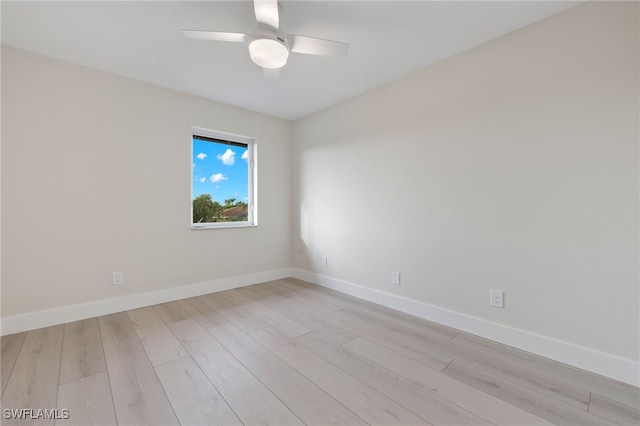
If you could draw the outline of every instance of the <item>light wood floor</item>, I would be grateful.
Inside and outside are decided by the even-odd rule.
[[[289,425],[301,424],[336,425],[385,424],[480,425],[640,425],[639,389],[348,296],[293,279],[287,279],[2,337],[2,408],[69,409],[69,419],[56,421],[62,425],[165,425],[258,424]],[[32,421],[2,419],[2,424],[28,424]],[[36,424],[50,424],[55,421],[38,420]]]

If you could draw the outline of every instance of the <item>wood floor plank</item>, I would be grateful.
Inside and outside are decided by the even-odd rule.
[[[0,354],[0,366],[1,388],[0,393],[3,394],[21,349],[27,333],[23,332],[10,335],[2,336],[0,342],[1,349]]]
[[[338,299],[340,304],[346,304],[346,306],[353,306],[360,307],[364,304],[369,304],[377,306],[381,306],[371,302],[340,292],[324,286],[313,284],[297,278],[290,277],[285,280],[292,284],[303,287],[305,288],[328,295],[335,299]]]
[[[135,425],[154,424],[159,425],[178,424],[178,421],[140,340],[127,314],[124,312],[115,314],[99,317],[99,323],[116,414],[119,425]]]
[[[268,325],[276,329],[291,338],[295,338],[311,331],[311,330],[260,303],[254,301],[235,290],[231,290],[221,293],[222,297],[228,297],[233,299],[234,303]]]
[[[186,299],[180,300],[179,299],[178,304],[194,319],[204,328],[207,328],[226,323],[228,320],[217,312],[198,297],[194,297]]]
[[[448,341],[458,333],[445,330],[423,326],[419,327],[404,323],[395,318],[386,316],[372,310],[367,311],[357,308],[350,307],[339,311],[342,313],[347,314],[351,317],[367,322],[377,327],[381,327],[390,332],[418,341],[423,341],[427,344],[442,344]]]
[[[63,426],[72,425],[82,426],[103,425],[107,426],[116,424],[116,417],[110,387],[109,380],[106,371],[92,375],[86,376],[59,386],[57,407],[60,409],[69,409],[69,419],[59,420],[55,423]]]
[[[351,319],[356,317],[366,322],[369,330],[379,335],[386,334],[386,340],[398,343],[407,343],[403,339],[412,341],[405,354],[417,359],[414,354],[419,350],[413,342],[451,358],[457,358],[511,381],[518,383],[585,410],[588,402],[590,386],[594,385],[610,398],[628,404],[639,401],[640,389],[604,378],[540,357],[461,332],[448,342],[432,338],[431,333],[423,333],[417,326],[407,333],[407,328],[391,318],[387,321],[386,315],[376,318],[362,314],[361,310],[372,311],[360,307],[341,310],[335,314],[334,318],[347,313],[360,313],[343,319],[344,323],[354,325]],[[363,329],[357,329],[358,333],[363,333]],[[461,342],[465,342],[467,346],[460,346]],[[577,383],[570,379],[578,379]],[[373,330],[372,325],[378,330]]]
[[[292,303],[296,303],[301,306],[304,306],[306,310],[317,311],[317,310],[324,311],[336,311],[344,308],[340,306],[334,305],[326,302],[318,298],[311,298],[307,296],[296,295],[288,299]]]
[[[477,365],[494,374],[498,374],[507,379],[527,386],[538,391],[545,392],[552,397],[585,410],[588,400],[589,390],[597,389],[604,396],[631,406],[640,399],[640,389],[577,369],[493,342],[463,333],[454,337],[449,344],[445,344],[426,333],[409,333],[401,327],[389,327],[388,321],[376,321],[359,313],[360,319],[366,320],[370,330],[373,325],[380,328],[375,333],[393,335],[394,339],[400,336],[412,342],[404,355],[414,355],[418,350],[414,343],[451,358],[458,357],[468,363],[477,363]],[[469,340],[481,345],[480,351],[474,353],[468,349],[478,349],[471,346],[462,350],[462,356],[458,343]],[[353,313],[359,311],[375,312],[376,308],[372,309],[360,307],[356,309],[351,308],[338,311],[335,317],[349,311]],[[348,318],[344,318],[343,323],[353,324]],[[370,303],[362,306],[375,306]],[[403,342],[395,340],[395,344]],[[392,321],[396,326],[398,321]],[[394,312],[388,309],[389,314]],[[381,310],[387,309],[380,306]],[[363,329],[356,332],[362,333]]]
[[[248,288],[237,289],[237,291],[257,302],[263,304],[307,328],[323,335],[338,343],[344,343],[358,336],[357,334],[335,323],[326,320],[315,314],[307,312],[287,303],[285,299],[264,289],[252,288],[256,286],[252,286]]]
[[[50,327],[29,331],[26,336],[10,377],[2,401],[3,408],[14,408],[51,409],[56,408],[58,386],[63,335],[63,325]],[[53,424],[53,419],[36,420],[32,422],[24,419],[3,419],[3,425],[23,424]]]
[[[88,319],[64,324],[64,334],[62,352],[62,357],[59,383],[63,384],[102,372],[106,371],[106,366],[97,318]]]
[[[554,397],[584,409],[589,391],[594,391],[608,398],[631,406],[640,404],[640,392],[639,388],[572,367],[514,348],[464,333],[460,333],[452,339],[452,343],[464,343],[470,348],[476,349],[485,354],[485,358],[507,361],[518,366],[517,371],[509,371],[509,380],[530,380],[531,377],[517,377],[524,371],[533,372],[536,379],[527,384],[533,388],[540,390],[546,387],[548,392],[550,389]],[[423,321],[406,314],[394,311],[384,307],[363,301],[362,305],[357,309],[368,311],[379,311],[397,315],[404,321]],[[433,346],[436,350],[449,354],[439,347]],[[334,291],[321,287],[322,291]],[[445,327],[444,330],[457,331]],[[472,362],[469,358],[464,362]]]
[[[434,369],[440,370],[450,363],[454,359],[451,355],[433,349],[433,346],[426,345],[422,338],[417,342],[409,338],[387,330],[383,327],[378,327],[374,324],[354,316],[349,312],[345,310],[335,311],[333,316],[325,318],[329,321],[342,324],[348,329],[358,335],[369,339]]]
[[[506,426],[517,425],[550,425],[551,423],[543,419],[450,377],[438,371],[432,369],[407,357],[368,340],[360,337],[344,345],[345,347],[427,389],[481,417],[494,424]]]
[[[362,306],[354,307],[350,307],[349,310],[360,315],[363,318],[368,318],[371,320],[384,323],[393,328],[405,330],[410,333],[414,333],[447,341],[459,334],[459,331],[440,326],[436,326],[432,323],[424,320],[420,321],[414,317],[414,321],[410,321],[401,316],[399,316],[394,312],[389,312],[379,309],[371,308],[364,304]]]
[[[128,311],[127,313],[142,344],[153,366],[161,365],[167,362],[174,361],[187,355],[186,351],[178,341],[161,318],[152,307],[146,307]]]
[[[534,372],[538,375],[545,377],[552,377],[579,388],[597,393],[605,397],[630,406],[638,405],[640,401],[640,388],[610,379],[551,360],[508,346],[472,335],[462,333],[453,339],[451,343],[463,344],[467,347],[478,349],[493,358],[509,361]]]
[[[352,339],[358,335],[335,323],[324,320],[321,316],[315,314],[319,311],[323,313],[331,312],[321,308],[309,306],[298,301],[283,297],[261,285],[242,288],[236,290],[247,297],[272,309],[297,322],[311,330],[318,332],[335,341],[341,343]]]
[[[287,300],[304,306],[307,311],[315,312],[318,310],[325,311],[333,311],[342,309],[342,307],[324,301],[317,298],[314,299],[307,296],[301,295],[301,292],[283,285],[281,281],[272,281],[264,285],[265,288],[275,292]]]
[[[594,393],[591,396],[589,407],[589,412],[593,414],[608,420],[616,424],[624,426],[635,426],[640,425],[640,404],[633,407],[609,399]]]
[[[351,304],[342,299],[318,290],[310,286],[305,286],[291,278],[289,279],[284,279],[279,281],[279,284],[295,291],[298,296],[316,301],[322,302],[332,307],[332,310],[336,310],[352,306]]]
[[[277,356],[283,360],[367,422],[371,424],[386,424],[390,425],[411,424],[428,424],[426,421],[343,371],[295,341],[286,337],[272,328],[265,328],[254,332],[250,335]]]
[[[349,374],[418,415],[429,422],[436,425],[490,425],[488,421],[476,415],[428,390],[344,347],[336,344],[317,334],[311,333],[296,339],[303,345]]]
[[[482,370],[531,389],[586,411],[588,407],[590,391],[574,386],[562,380],[530,370],[515,362],[511,358],[502,356],[498,353],[487,352],[477,347],[472,347],[459,343],[458,336],[445,344],[451,350],[455,358]]]
[[[369,337],[385,346],[398,351],[411,358],[420,362],[425,362],[424,354],[428,354],[436,357],[444,355],[446,359],[457,359],[505,379],[537,391],[586,411],[590,392],[548,376],[535,373],[502,357],[490,355],[466,346],[457,345],[458,336],[451,340],[436,338],[428,332],[405,327],[399,324],[374,317],[352,308],[348,308],[334,313],[334,317],[343,321],[356,328],[365,337]]]
[[[254,300],[268,299],[276,301],[284,299],[281,296],[269,290],[262,284],[254,285],[236,288],[235,290],[248,297]]]
[[[333,398],[291,367],[232,324],[225,324],[208,330],[218,341],[246,367],[289,408],[307,425],[354,425],[366,423]]]
[[[516,406],[535,415],[558,425],[593,426],[612,425],[608,421],[577,408],[527,388],[502,379],[456,360],[444,369],[443,373]]]
[[[340,300],[336,304],[341,303],[346,307],[350,307],[373,314],[387,320],[395,322],[421,330],[429,330],[434,334],[449,339],[458,334],[459,330],[430,321],[371,302],[348,295],[323,286],[316,285],[294,278],[287,278],[287,282],[330,296],[335,300]]]
[[[298,294],[289,288],[285,287],[280,284],[280,280],[276,280],[262,283],[256,287],[262,290],[268,290],[276,294],[281,297],[286,298],[294,297]]]
[[[239,419],[189,355],[171,362],[156,367],[156,371],[179,420],[182,425],[242,425]]]
[[[247,311],[236,305],[228,299],[223,297],[216,293],[201,296],[199,298],[228,320],[237,326],[242,330],[246,332],[250,332],[267,326],[267,324],[247,312]]]
[[[152,306],[158,314],[166,324],[169,324],[191,318],[191,316],[182,308],[178,302],[170,302]]]
[[[335,300],[339,300],[344,307],[348,307],[356,309],[360,311],[364,311],[379,318],[384,321],[389,321],[419,330],[428,332],[436,337],[440,337],[448,340],[458,334],[459,330],[436,323],[402,312],[374,303],[347,295],[328,288],[312,284],[293,278],[286,279],[290,284],[300,285],[317,293],[322,293],[326,296],[330,296]]]
[[[292,412],[276,397],[248,370],[235,358],[212,336],[194,320],[192,319],[171,324],[170,328],[214,386],[244,424],[279,425],[288,425],[303,424],[301,420]]]
[[[571,386],[552,377],[536,374],[529,370],[511,362],[503,357],[498,357],[496,353],[490,355],[480,351],[476,351],[469,347],[462,347],[458,346],[459,335],[450,341],[445,334],[445,339],[434,338],[431,333],[422,331],[415,328],[406,328],[396,322],[386,321],[381,318],[376,318],[369,315],[364,315],[356,309],[343,310],[346,318],[358,319],[368,322],[370,326],[374,326],[378,329],[388,333],[405,338],[424,347],[432,348],[440,353],[452,358],[462,360],[467,364],[471,364],[511,381],[523,385],[581,409],[586,410],[589,396],[589,392],[575,386]]]
[[[356,298],[329,288],[307,283],[306,285],[314,288],[318,291],[325,292],[339,298],[343,299],[352,306],[365,311],[382,315],[395,321],[399,321],[405,324],[420,328],[425,328],[435,329],[453,336],[459,333],[459,330],[431,321],[403,312],[378,304],[369,301]]]
[[[260,285],[254,285],[252,286],[243,287],[235,289],[235,291],[252,300],[262,304],[275,310],[279,311],[278,307],[282,305],[285,298],[271,291]]]

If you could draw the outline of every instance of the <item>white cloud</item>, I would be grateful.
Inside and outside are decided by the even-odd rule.
[[[235,160],[235,152],[230,149],[227,149],[224,154],[219,154],[217,155],[217,159],[222,161],[223,164],[228,165],[230,166],[234,164]]]
[[[214,174],[210,177],[210,181],[213,183],[217,183],[228,179],[228,178],[221,173],[216,173],[218,174]]]
[[[206,179],[205,177],[201,177],[200,179],[199,177],[199,182],[203,183],[207,180]]]
[[[200,152],[202,153],[200,153],[195,157],[201,160],[203,160],[208,157],[208,155],[204,153]]]
[[[245,150],[242,155],[241,158],[246,161],[248,161],[249,156],[248,151],[249,150]]]

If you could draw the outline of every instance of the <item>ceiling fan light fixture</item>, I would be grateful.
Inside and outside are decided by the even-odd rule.
[[[285,44],[276,39],[266,38],[260,38],[252,41],[249,45],[249,51],[252,61],[257,65],[263,68],[272,69],[278,69],[282,67],[286,64],[289,54],[289,49]]]

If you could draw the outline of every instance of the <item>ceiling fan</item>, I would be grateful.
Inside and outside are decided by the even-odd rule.
[[[350,44],[341,42],[328,40],[307,36],[282,33],[279,28],[279,5],[277,0],[254,0],[254,10],[258,25],[255,31],[251,34],[212,31],[190,30],[182,30],[183,35],[189,38],[219,41],[242,42],[247,44],[251,60],[266,71],[277,70],[285,65],[291,52],[304,54],[345,57],[348,51]]]

